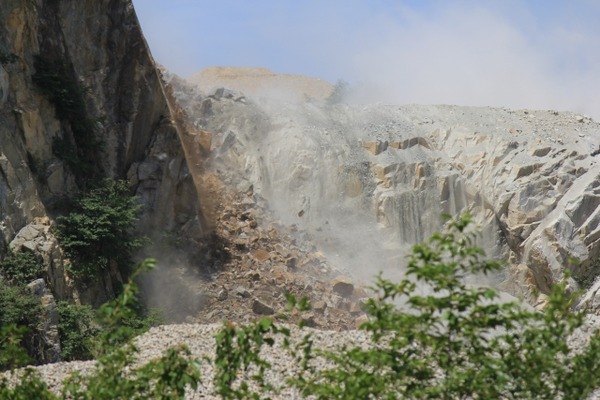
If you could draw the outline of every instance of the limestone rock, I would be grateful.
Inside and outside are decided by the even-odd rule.
[[[346,297],[351,295],[354,289],[354,285],[349,278],[340,276],[331,281],[333,291],[341,295]]]
[[[270,306],[261,300],[259,299],[254,299],[252,305],[252,311],[257,314],[264,315],[271,315],[275,313],[275,310]]]
[[[309,103],[286,106],[274,101],[248,102],[243,105],[228,99],[212,103],[210,114],[195,114],[190,117],[203,121],[202,128],[215,136],[214,161],[225,179],[253,181],[255,194],[261,192],[283,224],[295,224],[315,238],[324,252],[346,268],[370,280],[380,270],[394,271],[404,263],[402,254],[413,244],[424,240],[441,227],[443,212],[455,215],[468,209],[483,229],[480,240],[489,256],[503,259],[512,254],[507,271],[507,286],[517,294],[534,302],[538,292],[546,293],[551,284],[561,280],[567,259],[572,256],[584,261],[600,255],[600,207],[598,203],[600,174],[594,158],[600,145],[600,123],[567,112],[525,111],[476,107],[442,106],[347,106],[326,110]],[[235,142],[225,147],[215,144],[235,131]],[[184,96],[179,96],[180,104],[190,104]]]
[[[258,261],[262,263],[270,259],[270,253],[267,251],[263,249],[258,249],[252,253],[253,257]]]
[[[36,219],[32,223],[25,226],[19,231],[11,242],[9,247],[15,251],[20,251],[26,249],[39,257],[42,261],[46,279],[49,284],[50,291],[59,299],[64,300],[73,298],[77,291],[72,282],[66,273],[66,265],[58,241],[52,232],[48,219]]]
[[[596,281],[592,285],[582,296],[579,302],[578,307],[584,310],[587,310],[600,316],[600,279],[596,279]]]
[[[386,141],[376,141],[374,142],[361,142],[361,146],[372,154],[377,155],[386,150],[388,146],[388,142]]]

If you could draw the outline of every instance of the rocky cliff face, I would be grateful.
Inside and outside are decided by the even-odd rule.
[[[1,213],[0,239],[4,247],[13,239],[18,231],[37,217],[51,216],[64,198],[78,191],[77,167],[70,164],[57,150],[57,142],[70,140],[80,147],[74,138],[77,121],[61,112],[60,106],[35,79],[41,60],[56,66],[55,74],[61,74],[60,83],[71,83],[81,90],[85,106],[83,118],[93,123],[92,129],[102,143],[102,149],[95,154],[93,170],[83,172],[118,178],[129,177],[143,200],[145,213],[142,220],[144,226],[159,226],[165,230],[173,229],[196,217],[195,197],[188,193],[194,189],[160,78],[143,37],[130,1],[116,0],[67,2],[10,0],[0,5],[0,18],[3,22],[0,32],[3,60],[0,70],[1,96],[0,153],[0,209]],[[182,204],[177,194],[186,194]]]
[[[112,282],[119,277],[109,273],[99,284],[78,289],[68,277],[65,261],[50,228],[53,219],[64,205],[64,201],[80,191],[89,177],[128,178],[144,204],[140,230],[165,232],[186,226],[189,232],[200,233],[197,196],[162,83],[146,44],[130,0],[93,0],[73,1],[33,0],[5,0],[0,6],[0,254],[10,247],[36,253],[44,262],[48,290],[59,299],[74,299],[84,303],[99,304],[112,296]]]
[[[469,209],[483,228],[481,240],[489,255],[508,261],[505,273],[492,279],[510,292],[534,304],[543,305],[551,284],[563,279],[568,268],[574,276],[568,282],[572,289],[589,289],[582,304],[598,310],[597,286],[588,288],[598,274],[596,262],[600,248],[598,230],[600,170],[597,163],[600,124],[585,116],[564,112],[442,106],[321,106],[311,103],[289,103],[261,98],[248,99],[234,91],[217,91],[207,96],[174,79],[180,87],[175,94],[188,113],[191,123],[214,134],[211,163],[230,184],[246,187],[252,183],[254,191],[261,194],[284,223],[297,225],[314,236],[331,260],[363,276],[369,276],[381,269],[392,275],[402,271],[403,249],[410,244],[423,240],[440,227],[442,213],[454,214]]]

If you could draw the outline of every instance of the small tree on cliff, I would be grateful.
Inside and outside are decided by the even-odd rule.
[[[71,273],[77,279],[84,282],[92,280],[97,277],[102,270],[109,270],[112,261],[125,273],[132,266],[131,253],[145,243],[146,238],[133,236],[132,231],[135,225],[140,207],[136,202],[136,198],[131,196],[125,181],[117,181],[110,179],[105,179],[100,184],[83,195],[75,202],[73,210],[66,215],[58,218],[57,233],[61,244],[72,261]]]

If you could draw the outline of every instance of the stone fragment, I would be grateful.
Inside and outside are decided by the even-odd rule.
[[[327,306],[326,302],[322,301],[317,301],[313,304],[312,309],[318,312],[323,313],[327,307]]]
[[[333,291],[338,294],[346,297],[351,295],[354,289],[354,286],[352,282],[349,278],[343,276],[339,276],[331,281]]]
[[[211,151],[212,141],[212,135],[210,132],[203,130],[197,130],[193,132],[194,136],[194,141],[199,147],[202,152],[206,154]]]
[[[353,301],[350,305],[349,310],[350,313],[355,315],[358,314],[362,313],[363,311],[361,304],[354,302]]]
[[[226,88],[220,87],[222,88],[217,88],[213,93],[208,96],[216,100],[219,100],[223,98],[227,98],[232,99],[235,97],[235,92],[232,90]]]
[[[271,315],[275,313],[274,309],[259,299],[254,299],[252,306],[252,311],[257,314],[264,315]]]
[[[243,298],[247,298],[251,297],[251,293],[245,288],[241,286],[238,286],[234,291],[237,297],[238,296]]]
[[[240,192],[244,193],[253,192],[254,190],[254,185],[250,182],[246,180],[242,180],[237,186],[237,190]]]
[[[288,268],[295,268],[297,265],[298,261],[297,257],[290,257],[286,259],[285,263]]]
[[[396,163],[392,163],[384,165],[380,164],[374,164],[371,168],[372,171],[376,178],[376,179],[383,180],[385,179],[386,175],[392,172],[398,168],[398,164]]]
[[[318,325],[317,321],[314,314],[310,313],[311,314],[306,315],[303,319],[305,326],[313,328],[316,328]]]
[[[228,295],[227,290],[223,289],[221,290],[220,290],[217,296],[217,298],[219,301],[223,301],[227,299]]]
[[[369,142],[362,142],[360,143],[362,147],[374,155],[377,155],[381,153],[386,150],[388,146],[388,142],[384,141],[376,140],[377,141]]]
[[[531,154],[534,156],[539,157],[543,157],[549,154],[551,150],[551,147],[547,146],[547,147],[536,148],[533,150]]]
[[[261,275],[260,274],[258,271],[250,271],[246,273],[246,277],[250,280],[253,281],[258,281],[261,279]]]
[[[270,259],[270,253],[264,249],[259,249],[254,251],[253,250],[252,254],[255,259],[260,262],[264,262]]]

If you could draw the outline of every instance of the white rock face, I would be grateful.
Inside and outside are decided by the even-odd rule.
[[[193,125],[213,133],[212,166],[234,185],[252,183],[255,191],[265,197],[278,217],[287,224],[296,224],[312,234],[331,258],[363,277],[371,276],[381,269],[392,275],[402,270],[403,248],[426,238],[441,226],[443,213],[455,214],[469,209],[482,227],[481,243],[489,255],[508,261],[503,287],[535,304],[543,301],[552,283],[563,280],[565,269],[570,269],[576,278],[569,283],[574,290],[580,282],[592,280],[591,266],[600,251],[598,222],[600,218],[600,168],[596,160],[600,142],[600,124],[587,117],[566,112],[497,109],[488,107],[348,105],[324,106],[311,103],[295,104],[265,99],[245,99],[240,93],[228,97],[206,96],[200,91],[175,80],[175,93]]]

